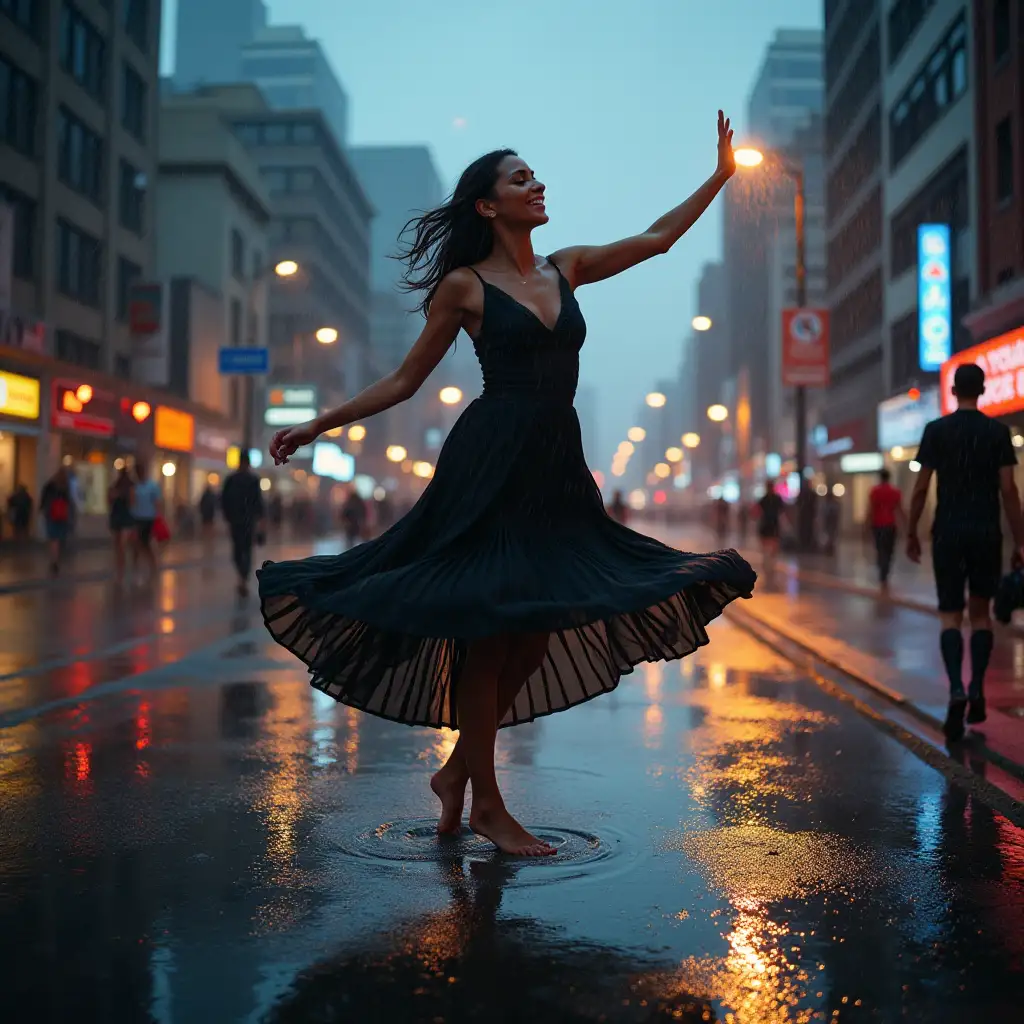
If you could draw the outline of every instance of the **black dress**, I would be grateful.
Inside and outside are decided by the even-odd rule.
[[[583,454],[579,424],[573,405],[586,324],[570,287],[559,272],[561,310],[551,329],[504,291],[484,281],[484,311],[475,349],[483,371],[484,391],[459,417],[439,455],[433,478],[412,510],[379,538],[339,554],[264,565],[258,576],[264,621],[274,638],[308,665],[313,685],[340,701],[370,713],[407,724],[457,728],[455,695],[468,646],[475,639],[499,634],[550,633],[546,659],[521,690],[501,726],[521,724],[611,691],[638,662],[678,659],[709,642],[705,627],[734,598],[751,596],[757,575],[735,551],[688,555],[630,530],[609,517]]]

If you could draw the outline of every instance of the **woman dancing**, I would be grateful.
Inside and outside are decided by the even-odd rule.
[[[682,658],[709,641],[705,626],[734,598],[751,596],[756,574],[734,550],[702,555],[683,553],[632,531],[610,517],[585,461],[573,402],[586,326],[573,292],[668,251],[697,220],[735,171],[730,122],[718,111],[718,169],[692,196],[638,235],[604,246],[575,246],[538,258],[530,242],[533,229],[546,223],[545,186],[513,150],[495,150],[469,165],[446,204],[412,221],[406,284],[421,293],[426,327],[400,367],[343,405],[305,424],[277,432],[269,449],[277,465],[328,430],[353,424],[412,397],[463,329],[471,337],[483,371],[483,392],[458,419],[439,455],[434,476],[413,509],[381,537],[337,555],[264,565],[258,577],[264,618],[273,637],[307,664],[313,686],[357,709],[411,725],[458,728],[460,738],[446,763],[430,781],[441,803],[439,833],[460,831],[467,784],[472,783],[471,829],[508,854],[535,856],[556,852],[523,828],[506,808],[495,776],[494,749],[497,728],[525,723],[608,692],[639,662]]]

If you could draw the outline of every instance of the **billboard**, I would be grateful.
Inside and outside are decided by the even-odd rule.
[[[940,394],[943,414],[956,410],[956,400],[951,392],[956,367],[966,363],[977,363],[986,374],[985,391],[978,401],[978,408],[987,414],[996,417],[1024,410],[1024,326],[999,336],[957,353],[942,365],[940,376]]]
[[[918,228],[918,304],[919,326],[919,366],[922,371],[937,372],[952,353],[952,327],[950,229],[948,224],[921,224]]]
[[[895,447],[914,447],[919,444],[926,424],[942,415],[938,388],[930,388],[921,392],[915,397],[909,394],[896,396],[879,404],[877,414],[878,445],[880,450],[887,451]]]
[[[828,387],[829,382],[829,314],[827,310],[807,308],[791,308],[782,310],[782,386]]]

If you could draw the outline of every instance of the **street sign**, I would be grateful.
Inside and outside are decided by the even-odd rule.
[[[952,315],[951,292],[950,227],[946,224],[921,224],[918,228],[918,299],[919,331],[919,364],[921,371],[936,372],[952,355]]]
[[[782,310],[782,382],[784,386],[827,387],[829,382],[829,310],[808,308],[791,308]]]
[[[221,375],[263,375],[269,372],[269,350],[265,347],[221,347],[219,351],[218,369]]]

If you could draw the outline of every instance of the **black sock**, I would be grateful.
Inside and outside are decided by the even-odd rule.
[[[971,668],[970,697],[977,698],[983,696],[984,679],[993,648],[994,636],[991,629],[981,629],[972,631],[970,640]]]
[[[940,635],[940,648],[950,684],[950,699],[964,699],[964,692],[962,678],[962,666],[964,650],[964,642],[962,633],[960,629],[944,629]]]

